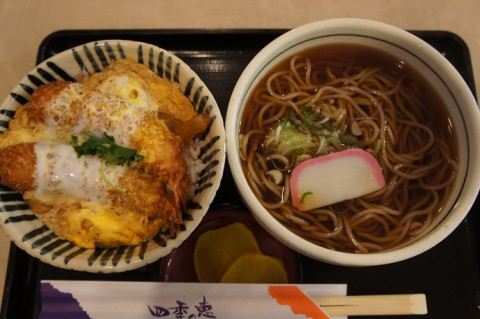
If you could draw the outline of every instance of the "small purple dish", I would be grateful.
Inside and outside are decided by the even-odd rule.
[[[244,224],[253,232],[258,243],[259,247],[263,254],[276,257],[283,261],[286,270],[289,283],[297,283],[302,281],[302,273],[298,254],[277,240],[261,227],[251,214],[247,211],[243,209],[227,207],[229,208],[218,208],[207,213],[200,224],[189,237],[188,239],[161,260],[159,280],[166,282],[199,282],[195,273],[193,257],[195,245],[198,238],[203,232],[214,229],[226,226],[236,222],[240,222]]]

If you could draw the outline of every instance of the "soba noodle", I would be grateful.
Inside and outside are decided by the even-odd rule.
[[[440,210],[454,180],[457,165],[455,147],[451,145],[452,128],[447,128],[446,117],[436,99],[418,82],[412,81],[412,73],[406,72],[406,66],[369,49],[365,51],[356,48],[332,49],[330,55],[307,52],[293,57],[269,76],[255,89],[242,119],[240,134],[240,155],[248,181],[259,200],[272,215],[291,231],[312,242],[331,249],[349,252],[366,253],[389,250],[399,247],[420,236],[430,228]],[[380,190],[365,196],[309,211],[300,211],[292,205],[289,186],[289,174],[298,163],[307,159],[354,147],[363,149],[374,155],[380,165],[387,185]],[[293,150],[282,150],[285,146],[278,143],[279,134],[288,127],[305,137],[309,144]],[[348,57],[348,51],[357,53]]]

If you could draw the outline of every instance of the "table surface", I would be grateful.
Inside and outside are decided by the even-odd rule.
[[[11,88],[34,66],[38,48],[42,40],[52,32],[68,29],[225,29],[246,28],[292,28],[312,21],[342,17],[351,17],[377,20],[410,30],[447,30],[457,34],[467,43],[470,51],[476,85],[476,92],[480,92],[480,46],[478,14],[480,14],[480,1],[476,0],[389,0],[364,0],[360,1],[338,0],[334,1],[290,0],[212,0],[208,1],[194,0],[173,1],[157,0],[116,1],[100,0],[66,1],[60,0],[38,1],[16,0],[0,0],[0,70],[2,75],[0,83],[0,97],[6,97]],[[0,288],[4,283],[10,242],[0,229]],[[0,291],[0,301],[2,301],[3,287]]]

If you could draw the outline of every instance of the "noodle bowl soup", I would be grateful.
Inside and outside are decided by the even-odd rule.
[[[480,116],[473,96],[461,77],[445,58],[429,45],[407,32],[378,22],[354,19],[333,19],[314,23],[292,30],[272,42],[253,59],[240,78],[231,97],[226,122],[228,160],[239,191],[246,204],[262,226],[284,243],[307,256],[334,264],[359,266],[385,264],[410,258],[432,247],[449,235],[467,214],[479,191],[480,173],[475,164],[480,156],[475,140],[479,136]],[[352,190],[360,189],[369,183],[363,178],[345,179],[356,162],[348,158],[349,150],[360,150],[373,159],[383,180],[376,189],[354,197]],[[319,194],[300,189],[304,180],[292,179],[302,166],[314,167],[307,183],[314,183],[317,193],[346,193],[333,202],[318,200],[317,206],[303,207],[303,202]],[[326,165],[332,158],[345,160]]]
[[[453,137],[454,133],[441,101],[425,81],[407,65],[378,50],[364,46],[335,44],[303,51],[283,61],[261,80],[248,100],[242,117],[239,136],[240,158],[248,183],[264,207],[282,224],[296,234],[314,243],[335,250],[357,253],[368,253],[398,248],[426,233],[442,210],[456,175],[458,157]],[[305,160],[353,148],[360,148],[373,155],[379,163],[386,182],[384,187],[374,193],[303,212],[293,205],[289,182],[292,170]],[[329,183],[319,176],[318,183]],[[351,181],[361,184],[362,180]]]

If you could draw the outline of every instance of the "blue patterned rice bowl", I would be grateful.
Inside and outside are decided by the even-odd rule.
[[[4,101],[0,108],[0,134],[4,133],[17,110],[29,101],[33,93],[41,85],[58,80],[69,81],[76,81],[104,69],[112,62],[119,59],[129,59],[145,65],[161,77],[179,85],[181,90],[190,100],[198,113],[208,114],[211,119],[211,123],[205,132],[198,137],[193,149],[186,151],[191,157],[187,162],[192,164],[189,168],[197,171],[198,175],[191,191],[191,208],[184,215],[184,221],[179,232],[173,238],[166,240],[160,234],[140,245],[128,247],[87,249],[79,247],[70,242],[59,238],[32,213],[21,195],[0,185],[0,225],[11,240],[19,247],[28,253],[44,262],[60,268],[102,273],[121,272],[138,268],[153,262],[168,254],[188,237],[204,217],[219,187],[225,163],[225,134],[222,116],[214,98],[209,90],[199,77],[182,61],[170,52],[147,43],[119,40],[106,40],[84,44],[58,54],[40,64],[25,76]]]

